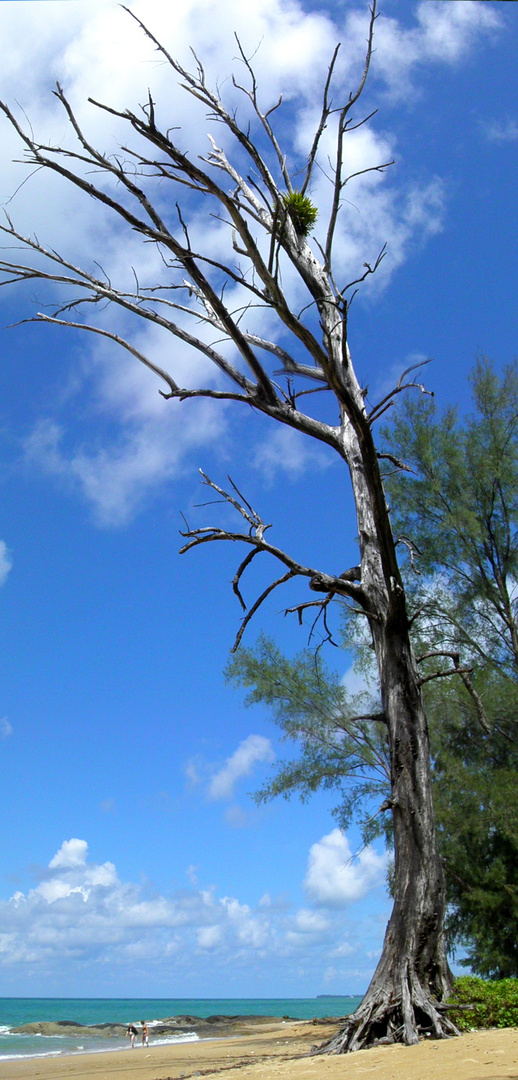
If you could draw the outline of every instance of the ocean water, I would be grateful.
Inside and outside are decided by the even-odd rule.
[[[71,1021],[86,1025],[109,1023],[127,1024],[134,1021],[138,1029],[141,1018],[145,1018],[149,1028],[150,1044],[195,1041],[199,1037],[194,1033],[153,1039],[153,1021],[178,1015],[192,1015],[200,1017],[215,1015],[265,1015],[285,1018],[308,1019],[327,1016],[343,1016],[353,1012],[362,999],[356,996],[328,997],[320,996],[316,998],[211,999],[21,998],[0,998],[0,1059],[36,1057],[96,1052],[129,1048],[127,1040],[112,1038],[89,1037],[87,1029],[80,1038],[61,1035],[14,1034],[12,1029],[27,1023],[42,1021]]]

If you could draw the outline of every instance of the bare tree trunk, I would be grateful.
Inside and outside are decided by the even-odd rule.
[[[394,906],[386,932],[381,957],[360,1008],[348,1018],[341,1032],[322,1048],[325,1052],[348,1052],[378,1042],[402,1041],[412,1045],[424,1032],[440,1037],[458,1033],[441,1008],[453,982],[446,955],[444,932],[446,897],[442,868],[437,849],[431,789],[429,741],[418,672],[411,648],[405,600],[379,467],[370,431],[359,419],[360,441],[355,438],[349,425],[344,447],[350,470],[357,511],[361,554],[361,581],[367,602],[364,608],[370,624],[379,673],[383,712],[387,726],[391,772],[391,805],[394,840]]]
[[[451,989],[452,978],[447,960],[444,941],[445,891],[441,864],[437,852],[431,797],[427,726],[421,703],[417,676],[405,631],[387,624],[380,633],[374,635],[382,672],[384,708],[388,726],[392,780],[392,808],[394,835],[394,906],[386,932],[382,955],[361,1006],[346,1022],[344,1028],[325,1049],[337,1052],[355,1050],[378,1041],[402,1041],[408,1044],[416,1043],[421,1033],[429,1033],[436,1037],[457,1033],[455,1028],[439,1008]]]
[[[431,788],[428,730],[422,700],[420,681],[410,642],[405,599],[371,425],[365,411],[361,391],[341,336],[345,331],[345,319],[336,323],[336,308],[321,300],[319,307],[324,329],[328,323],[328,349],[334,343],[335,393],[342,403],[341,450],[349,468],[356,509],[361,560],[357,600],[368,620],[377,661],[383,713],[387,729],[391,775],[391,805],[394,839],[394,906],[386,932],[382,955],[362,1004],[323,1051],[346,1052],[380,1041],[401,1040],[408,1044],[417,1043],[420,1032],[429,1032],[438,1037],[457,1032],[440,1007],[453,985],[444,943],[445,891],[442,869],[437,850]],[[318,582],[312,582],[313,588],[321,588]]]

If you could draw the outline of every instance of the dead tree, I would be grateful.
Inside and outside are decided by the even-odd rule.
[[[32,318],[109,337],[157,374],[164,383],[163,398],[184,401],[201,397],[241,403],[330,447],[349,471],[356,509],[359,564],[339,574],[304,565],[269,542],[265,524],[237,490],[227,492],[207,480],[245,520],[245,530],[232,533],[213,526],[186,532],[186,548],[218,540],[243,542],[249,549],[235,576],[234,589],[240,597],[240,577],[257,555],[267,553],[281,565],[282,573],[255,603],[252,613],[270,591],[293,577],[305,577],[325,611],[332,597],[345,598],[364,614],[370,628],[378,666],[383,712],[375,718],[386,726],[391,772],[391,799],[384,808],[392,813],[395,857],[395,898],[380,960],[364,1000],[326,1050],[349,1051],[383,1040],[416,1043],[422,1031],[440,1037],[456,1033],[443,1005],[452,985],[444,943],[445,889],[436,844],[429,772],[429,742],[417,667],[409,639],[409,621],[372,425],[408,384],[403,376],[392,394],[368,410],[346,343],[349,303],[358,284],[377,269],[385,251],[345,286],[336,281],[333,257],[338,219],[345,188],[344,141],[359,122],[352,116],[369,72],[376,10],[371,8],[365,66],[357,87],[339,108],[332,103],[332,88],[340,47],[335,50],[324,85],[320,118],[305,167],[296,188],[271,119],[280,102],[263,112],[252,66],[238,42],[245,85],[233,80],[233,93],[240,93],[250,118],[243,124],[209,85],[197,57],[194,74],[184,69],[146,27],[139,25],[184,87],[208,112],[209,118],[226,129],[226,144],[233,140],[236,161],[210,137],[211,148],[205,158],[192,158],[177,144],[174,128],[161,126],[152,95],[139,112],[120,111],[91,99],[92,106],[109,112],[137,138],[133,147],[123,146],[119,155],[107,156],[90,143],[59,83],[55,92],[71,124],[72,146],[41,145],[5,103],[0,106],[24,146],[26,161],[38,169],[50,170],[109,210],[160,252],[165,278],[151,288],[118,289],[103,272],[76,266],[36,238],[21,235],[9,218],[2,228],[7,247],[22,246],[20,261],[2,260],[3,283],[46,281],[71,290],[71,298]],[[159,327],[209,359],[219,371],[219,384],[189,389],[102,321],[102,312],[108,304]],[[214,217],[228,225],[228,254],[218,261],[192,246],[185,211],[174,200],[187,188],[208,210],[207,229]],[[321,244],[308,241],[317,212],[310,199],[312,177],[317,167],[327,172],[333,198]],[[275,316],[279,329],[273,341],[247,329],[247,314],[260,308]],[[307,298],[302,313],[295,311],[282,285],[283,268],[290,264]],[[335,403],[337,423],[325,423],[307,408],[317,390],[327,391]],[[330,124],[337,130],[333,163],[320,161],[322,135]],[[225,284],[247,299],[235,311],[226,302]],[[163,185],[169,184],[173,198],[165,205]],[[97,323],[86,315],[98,311]]]

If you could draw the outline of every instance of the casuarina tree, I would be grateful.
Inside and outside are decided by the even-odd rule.
[[[242,575],[257,556],[269,554],[281,570],[245,616],[243,627],[265,597],[290,579],[305,578],[312,594],[300,605],[326,614],[333,599],[342,598],[363,613],[378,664],[382,708],[371,720],[384,732],[388,750],[391,789],[386,809],[392,816],[395,858],[394,904],[378,966],[361,1005],[327,1049],[347,1052],[381,1039],[415,1043],[423,1030],[438,1038],[455,1032],[444,1004],[452,985],[444,942],[445,886],[437,851],[430,782],[429,741],[418,672],[409,637],[409,620],[384,488],[373,428],[392,400],[413,382],[405,372],[391,394],[369,408],[348,348],[349,303],[359,284],[376,270],[385,254],[362,266],[353,282],[338,280],[337,227],[348,181],[344,150],[349,133],[364,121],[354,113],[366,83],[372,53],[376,8],[373,3],[368,24],[366,60],[357,86],[341,103],[335,100],[335,77],[340,54],[337,45],[322,91],[320,114],[307,158],[291,171],[280,137],[280,101],[268,108],[262,107],[251,61],[237,41],[243,78],[230,83],[228,107],[220,90],[212,89],[196,56],[193,72],[180,65],[146,27],[141,27],[187,92],[197,100],[213,125],[206,157],[192,157],[171,116],[150,97],[136,113],[90,99],[93,107],[127,128],[127,139],[118,152],[107,154],[93,145],[60,85],[55,91],[70,125],[71,142],[45,146],[5,102],[0,106],[20,138],[30,167],[60,175],[161,253],[162,278],[148,286],[135,277],[134,289],[118,288],[101,268],[102,252],[94,266],[78,266],[38,238],[21,235],[9,218],[3,229],[7,245],[25,249],[16,262],[10,254],[1,264],[5,282],[49,282],[69,291],[53,308],[33,316],[52,324],[78,328],[111,339],[161,377],[164,399],[186,403],[199,398],[238,403],[325,445],[349,473],[357,519],[358,555],[354,565],[336,569],[309,565],[271,541],[267,525],[236,487],[203,481],[234,509],[241,524],[234,531],[215,525],[185,530],[185,549],[224,540],[249,549],[235,573],[234,590],[239,598]],[[183,386],[183,378],[141,350],[139,339],[118,334],[105,311],[115,308],[153,325],[213,363],[218,379],[196,386]],[[318,212],[310,194],[317,169],[329,178],[329,200],[319,216],[319,243],[310,241]],[[205,247],[194,242],[190,219],[193,204],[206,215]],[[226,256],[210,240],[211,229],[226,239]],[[329,160],[330,133],[334,138],[333,158]],[[375,163],[371,169],[382,171],[388,163]],[[330,512],[321,527],[332,527]]]
[[[461,418],[455,409],[441,410],[428,399],[402,401],[386,434],[387,447],[412,470],[404,482],[394,473],[387,484],[397,532],[406,535],[415,566],[406,568],[407,600],[414,615],[413,637],[416,654],[423,657],[422,671],[432,673],[440,658],[445,672],[456,666],[459,677],[430,679],[424,688],[431,729],[435,784],[434,795],[441,853],[445,862],[449,908],[447,926],[451,942],[461,943],[467,951],[467,962],[479,975],[502,978],[518,975],[517,800],[516,796],[518,656],[518,606],[516,587],[518,564],[518,369],[516,363],[504,368],[500,376],[486,358],[480,358],[471,374],[474,410]]]

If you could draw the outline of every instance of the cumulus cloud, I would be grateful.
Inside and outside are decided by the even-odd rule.
[[[276,758],[270,740],[263,736],[252,734],[242,741],[236,751],[227,760],[223,768],[214,775],[208,787],[209,797],[213,799],[228,799],[232,797],[235,786],[240,779],[251,774],[256,764],[262,762],[271,762]]]
[[[52,859],[49,864],[50,869],[61,868],[68,868],[83,866],[86,862],[88,851],[88,846],[86,841],[74,838],[68,841],[64,841],[60,849]]]
[[[110,972],[130,971],[138,958],[141,975],[158,970],[170,977],[173,964],[184,972],[194,956],[203,954],[211,964],[228,966],[269,970],[273,962],[300,960],[314,964],[317,980],[321,980],[327,965],[354,952],[363,956],[367,948],[374,950],[382,931],[375,920],[367,932],[365,910],[357,934],[349,914],[346,925],[341,925],[338,910],[331,917],[318,906],[296,907],[285,897],[278,901],[258,891],[256,904],[242,902],[238,897],[218,893],[217,887],[203,888],[198,885],[199,868],[185,870],[191,886],[164,896],[141,883],[121,881],[114,865],[109,861],[99,864],[90,862],[86,840],[74,838],[64,841],[33,888],[24,893],[18,889],[9,900],[0,900],[0,953],[7,968],[30,965],[47,973],[66,972],[70,964],[93,965],[98,982],[101,967]],[[320,847],[330,840],[323,837]]]
[[[325,836],[311,847],[304,887],[307,894],[315,903],[331,907],[339,907],[361,899],[372,889],[380,886],[384,881],[387,864],[387,854],[378,855],[370,845],[362,850],[358,857],[354,858],[346,835],[336,827],[331,833]]]
[[[93,890],[100,886],[106,888],[117,884],[117,875],[114,865],[109,862],[99,865],[87,865],[88,846],[85,840],[74,838],[64,842],[59,850],[51,860],[44,878],[34,891],[34,895],[41,897],[49,904],[75,896],[80,896],[85,903],[89,899]]]
[[[298,932],[305,934],[320,934],[329,928],[330,924],[329,920],[319,912],[312,911],[308,909],[300,909],[297,913],[295,919],[295,927]]]
[[[229,922],[233,929],[238,941],[243,945],[253,946],[255,948],[261,948],[267,945],[271,931],[271,925],[269,919],[263,912],[254,914],[248,904],[242,904],[236,898],[224,897],[220,903],[227,916]]]
[[[202,927],[197,934],[197,940],[200,948],[206,950],[211,950],[216,948],[221,943],[222,937],[221,927],[218,926]]]
[[[48,963],[70,953],[87,960],[98,955],[101,949],[105,962],[124,963],[134,957],[136,948],[149,958],[157,958],[177,952],[180,946],[176,931],[182,927],[182,940],[186,953],[196,945],[203,950],[212,950],[222,943],[230,951],[236,944],[253,949],[271,943],[271,920],[262,912],[254,913],[249,906],[228,895],[217,901],[212,890],[193,889],[168,896],[146,896],[142,885],[120,882],[113,863],[93,864],[88,861],[88,846],[86,841],[75,838],[64,842],[41,876],[43,880],[25,895],[18,890],[8,902],[0,902],[0,913],[5,934],[1,948],[6,963],[44,960]]]

